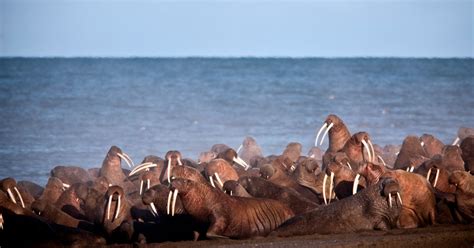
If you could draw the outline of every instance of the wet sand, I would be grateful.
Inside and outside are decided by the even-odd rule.
[[[419,248],[434,247],[465,247],[474,248],[474,224],[470,225],[442,225],[422,228],[410,229],[396,229],[388,231],[371,231],[355,233],[326,235],[315,235],[299,236],[284,238],[277,238],[271,237],[246,240],[210,240],[194,242],[190,241],[180,242],[170,242],[141,245],[137,247],[158,247],[162,248],[183,247],[280,247],[284,248],[289,247],[295,247],[299,248],[308,247],[384,247],[382,248],[402,247],[406,248],[413,247]],[[113,247],[129,247],[132,245],[117,245]]]

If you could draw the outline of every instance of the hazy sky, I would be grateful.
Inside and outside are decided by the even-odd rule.
[[[0,0],[0,56],[259,56],[324,57],[379,56],[414,57],[474,57],[474,14],[474,0],[447,0],[359,1],[355,0],[339,1],[264,1],[260,0],[222,1],[105,0]]]

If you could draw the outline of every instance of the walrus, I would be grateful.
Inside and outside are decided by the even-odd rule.
[[[399,227],[404,228],[413,228],[420,227],[436,223],[435,219],[436,211],[436,201],[433,189],[425,177],[415,173],[407,172],[403,170],[389,170],[381,165],[372,163],[366,163],[359,168],[359,174],[365,178],[368,185],[372,185],[377,183],[381,177],[388,177],[396,179],[400,187],[403,204],[399,219]]]
[[[261,147],[259,146],[254,138],[249,136],[246,136],[243,141],[241,147],[240,151],[238,150],[239,157],[252,167],[257,167],[258,161],[258,160],[263,159],[263,153]]]
[[[215,152],[217,154],[221,153],[231,148],[227,145],[223,144],[214,144],[211,148],[210,152]]]
[[[337,116],[333,114],[327,115],[327,117],[322,126],[319,130],[317,134],[315,142],[315,146],[318,146],[318,140],[319,136],[324,129],[325,131],[322,137],[319,145],[323,145],[322,144],[326,135],[329,133],[328,140],[329,138],[329,146],[325,153],[332,152],[336,152],[340,151],[351,137],[350,133],[343,121]]]
[[[375,153],[373,145],[367,132],[358,132],[349,139],[341,150],[343,152],[346,154],[349,160],[348,164],[349,163],[354,171],[357,171],[360,163],[367,162],[372,162],[376,159],[375,157]]]
[[[420,139],[416,136],[407,136],[404,140],[401,147],[400,151],[393,167],[395,169],[403,169],[407,168],[411,173],[416,166],[416,165],[412,165],[410,160],[428,158],[428,156],[421,144]],[[414,168],[409,168],[411,165]],[[422,161],[418,165],[421,165]]]
[[[462,158],[462,152],[461,148],[457,146],[447,145],[442,149],[442,153],[443,167],[446,169],[451,172],[454,171],[459,170],[463,171],[465,169],[464,166],[465,163]]]
[[[465,163],[464,167],[466,171],[471,171],[469,172],[474,173],[474,135],[472,136],[467,137],[461,142],[460,146],[462,153],[462,158]]]
[[[75,183],[85,183],[91,180],[92,180],[89,173],[84,169],[80,167],[76,166],[56,166],[51,170],[50,175],[51,177],[55,177],[59,178],[62,182],[68,185],[71,185]]]
[[[469,223],[474,222],[474,176],[468,172],[462,171],[454,171],[449,178],[449,183],[456,187],[455,196],[455,200],[457,209],[465,220]]]
[[[227,194],[231,196],[247,197],[252,198],[253,196],[249,194],[245,188],[237,181],[231,180],[229,180],[225,182],[222,190]]]
[[[131,168],[133,164],[129,156],[122,152],[122,150],[116,146],[112,146],[109,150],[106,156],[103,161],[102,166],[99,172],[99,177],[102,176],[106,178],[111,184],[116,185],[121,185],[122,187],[126,186],[129,187],[133,187],[133,185],[129,180],[129,184],[126,184],[127,177],[124,173],[121,166],[121,161],[124,160]]]
[[[428,158],[432,158],[434,156],[438,154],[441,154],[443,149],[444,145],[441,141],[432,135],[428,134],[423,134],[420,138],[420,142],[427,155]]]
[[[236,170],[227,161],[223,159],[218,158],[209,162],[204,168],[203,174],[208,178],[210,183],[214,187],[222,188],[226,181],[231,180],[238,181],[239,176]]]
[[[243,167],[244,170],[247,170],[251,167],[247,163],[240,158],[235,150],[231,148],[230,148],[228,149],[227,149],[222,152],[218,153],[217,158],[223,159],[229,163],[229,164],[233,165],[234,163],[242,167]]]
[[[7,194],[11,201],[15,204],[17,204],[23,208],[25,208],[26,207],[25,202],[22,196],[22,195],[18,189],[16,182],[13,178],[5,178],[0,181],[0,190]],[[32,198],[31,196],[30,199]]]
[[[28,192],[34,199],[38,199],[41,195],[43,193],[44,189],[43,187],[33,182],[24,180],[17,182],[18,189],[19,189],[21,193],[22,190]]]
[[[316,180],[317,179],[317,175],[321,173],[321,169],[319,164],[316,159],[314,159],[310,157],[308,157],[301,161],[291,176],[299,185],[306,187],[313,190],[313,192],[318,192],[317,188],[318,184]]]
[[[340,200],[353,195],[365,188],[366,184],[363,178],[361,180],[356,172],[351,169],[348,165],[343,163],[331,162],[327,167],[325,171],[327,175],[332,175],[333,181],[330,185],[334,185],[332,190],[331,187],[327,193],[331,193],[333,189],[338,200]]]
[[[190,180],[182,179],[174,179],[171,184],[171,189],[175,198],[179,196],[186,211],[197,221],[203,223],[209,223],[209,228],[206,233],[206,237],[211,238],[221,238],[226,237],[236,239],[248,238],[258,236],[265,236],[285,221],[295,215],[290,208],[279,202],[269,199],[262,199],[238,197],[229,196],[221,191],[206,184],[201,184]]]
[[[238,182],[245,190],[249,194],[254,197],[261,198],[266,198],[276,200],[284,204],[290,208],[295,214],[300,214],[314,209],[320,206],[316,203],[311,201],[303,197],[296,191],[290,188],[280,186],[266,180],[262,178],[256,177],[243,177],[238,180]]]
[[[402,204],[400,196],[400,189],[396,180],[387,178],[383,178],[375,185],[369,187],[350,197],[337,201],[330,205],[326,206],[298,215],[287,221],[269,235],[272,236],[285,237],[298,235],[344,233],[361,231],[366,230],[388,230],[396,227],[396,223],[401,210]]]
[[[462,127],[461,126],[458,130],[457,135],[455,139],[452,144],[453,145],[458,145],[466,138],[470,136],[474,136],[474,128]]]
[[[48,202],[55,203],[59,198],[66,188],[62,181],[58,178],[54,177],[50,177],[48,180],[47,184],[46,184],[42,194],[38,199],[40,200],[44,200]]]
[[[300,143],[294,142],[290,142],[286,147],[282,154],[282,156],[286,157],[292,161],[295,164],[301,155],[302,151],[302,146]]]

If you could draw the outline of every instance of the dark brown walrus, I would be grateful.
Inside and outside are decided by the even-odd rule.
[[[178,193],[184,208],[196,221],[210,224],[206,234],[207,238],[223,238],[225,237],[238,239],[259,236],[265,236],[295,214],[285,205],[274,200],[237,197],[232,197],[211,186],[184,179],[177,179],[172,181],[171,185],[171,189]]]
[[[283,224],[272,233],[271,236],[287,237],[296,235],[323,234],[351,232],[376,229],[387,230],[395,227],[401,208],[398,183],[392,179],[384,178],[376,184],[361,191],[355,195],[333,203],[329,205],[294,217]]]

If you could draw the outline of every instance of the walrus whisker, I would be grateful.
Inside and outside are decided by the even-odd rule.
[[[434,183],[433,185],[434,189],[436,187],[439,175],[440,169],[437,168],[437,170]]]
[[[157,167],[157,164],[151,163],[152,162],[148,162],[141,164],[136,167],[130,172],[128,176],[130,177],[131,176],[135,174],[140,171],[145,170],[146,170],[153,167]]]
[[[321,146],[326,136],[329,131],[334,125],[334,123],[331,123],[327,128],[324,133],[321,140],[320,144]]]
[[[353,187],[352,192],[354,196],[357,192],[357,190],[360,178],[360,175],[361,174],[357,173],[353,184]]]
[[[326,173],[325,174],[325,175],[323,179],[323,199],[326,206],[327,204],[326,191],[326,187],[327,177],[328,177]]]
[[[368,160],[366,161],[371,162],[373,161],[372,158],[371,154],[370,149],[367,143],[363,138],[361,141],[368,155]]]
[[[123,155],[119,153],[116,154],[121,158],[121,159],[125,161],[130,168],[132,168],[131,164],[130,163],[127,158]]]
[[[174,216],[175,214],[175,210],[176,200],[178,193],[178,189],[175,189],[173,193],[172,207],[171,216]]]
[[[117,206],[116,206],[114,219],[115,221],[118,217],[121,209],[121,195],[118,196]]]
[[[20,201],[23,208],[25,208],[25,205],[21,195],[17,187],[15,186],[14,185],[14,190],[15,190],[18,196]]]
[[[458,144],[460,140],[459,136],[458,138],[457,136],[456,138],[452,144],[454,147],[454,145],[458,145]]]
[[[150,207],[151,205],[152,212],[155,217],[159,214],[158,213],[155,206],[153,202],[150,202]]]
[[[170,176],[171,170],[171,160],[168,159],[167,174],[167,178],[169,185],[171,182]]]
[[[140,188],[139,193],[141,196],[143,191],[143,187],[144,181],[142,180],[140,180]]]
[[[110,211],[111,207],[112,195],[110,195],[108,199],[107,207],[106,218],[108,221],[110,218]]]
[[[209,176],[209,179],[211,184],[213,188],[216,188],[213,180],[212,176]]]
[[[330,204],[333,196],[332,195],[333,189],[334,173],[335,172],[331,172],[330,181],[329,197],[328,203],[329,202]]]
[[[389,195],[389,207],[392,208],[392,196],[390,192]]]
[[[317,148],[318,144],[318,140],[320,135],[324,128],[325,129],[327,127],[327,123],[325,121],[319,130],[316,137],[315,141],[315,145]]]
[[[372,162],[371,160],[372,163],[375,158],[375,153],[373,145],[370,139],[368,139],[368,143],[370,147],[371,151],[372,159]]]
[[[223,187],[223,183],[220,178],[217,172],[214,173],[214,174],[218,182],[221,186],[222,189]]]
[[[169,191],[167,202],[167,215],[170,215],[170,210],[171,200],[173,192],[171,191]]]
[[[15,198],[13,194],[12,193],[10,187],[9,189],[8,187],[7,192],[9,196],[13,202],[14,203],[16,204],[17,203]]]

